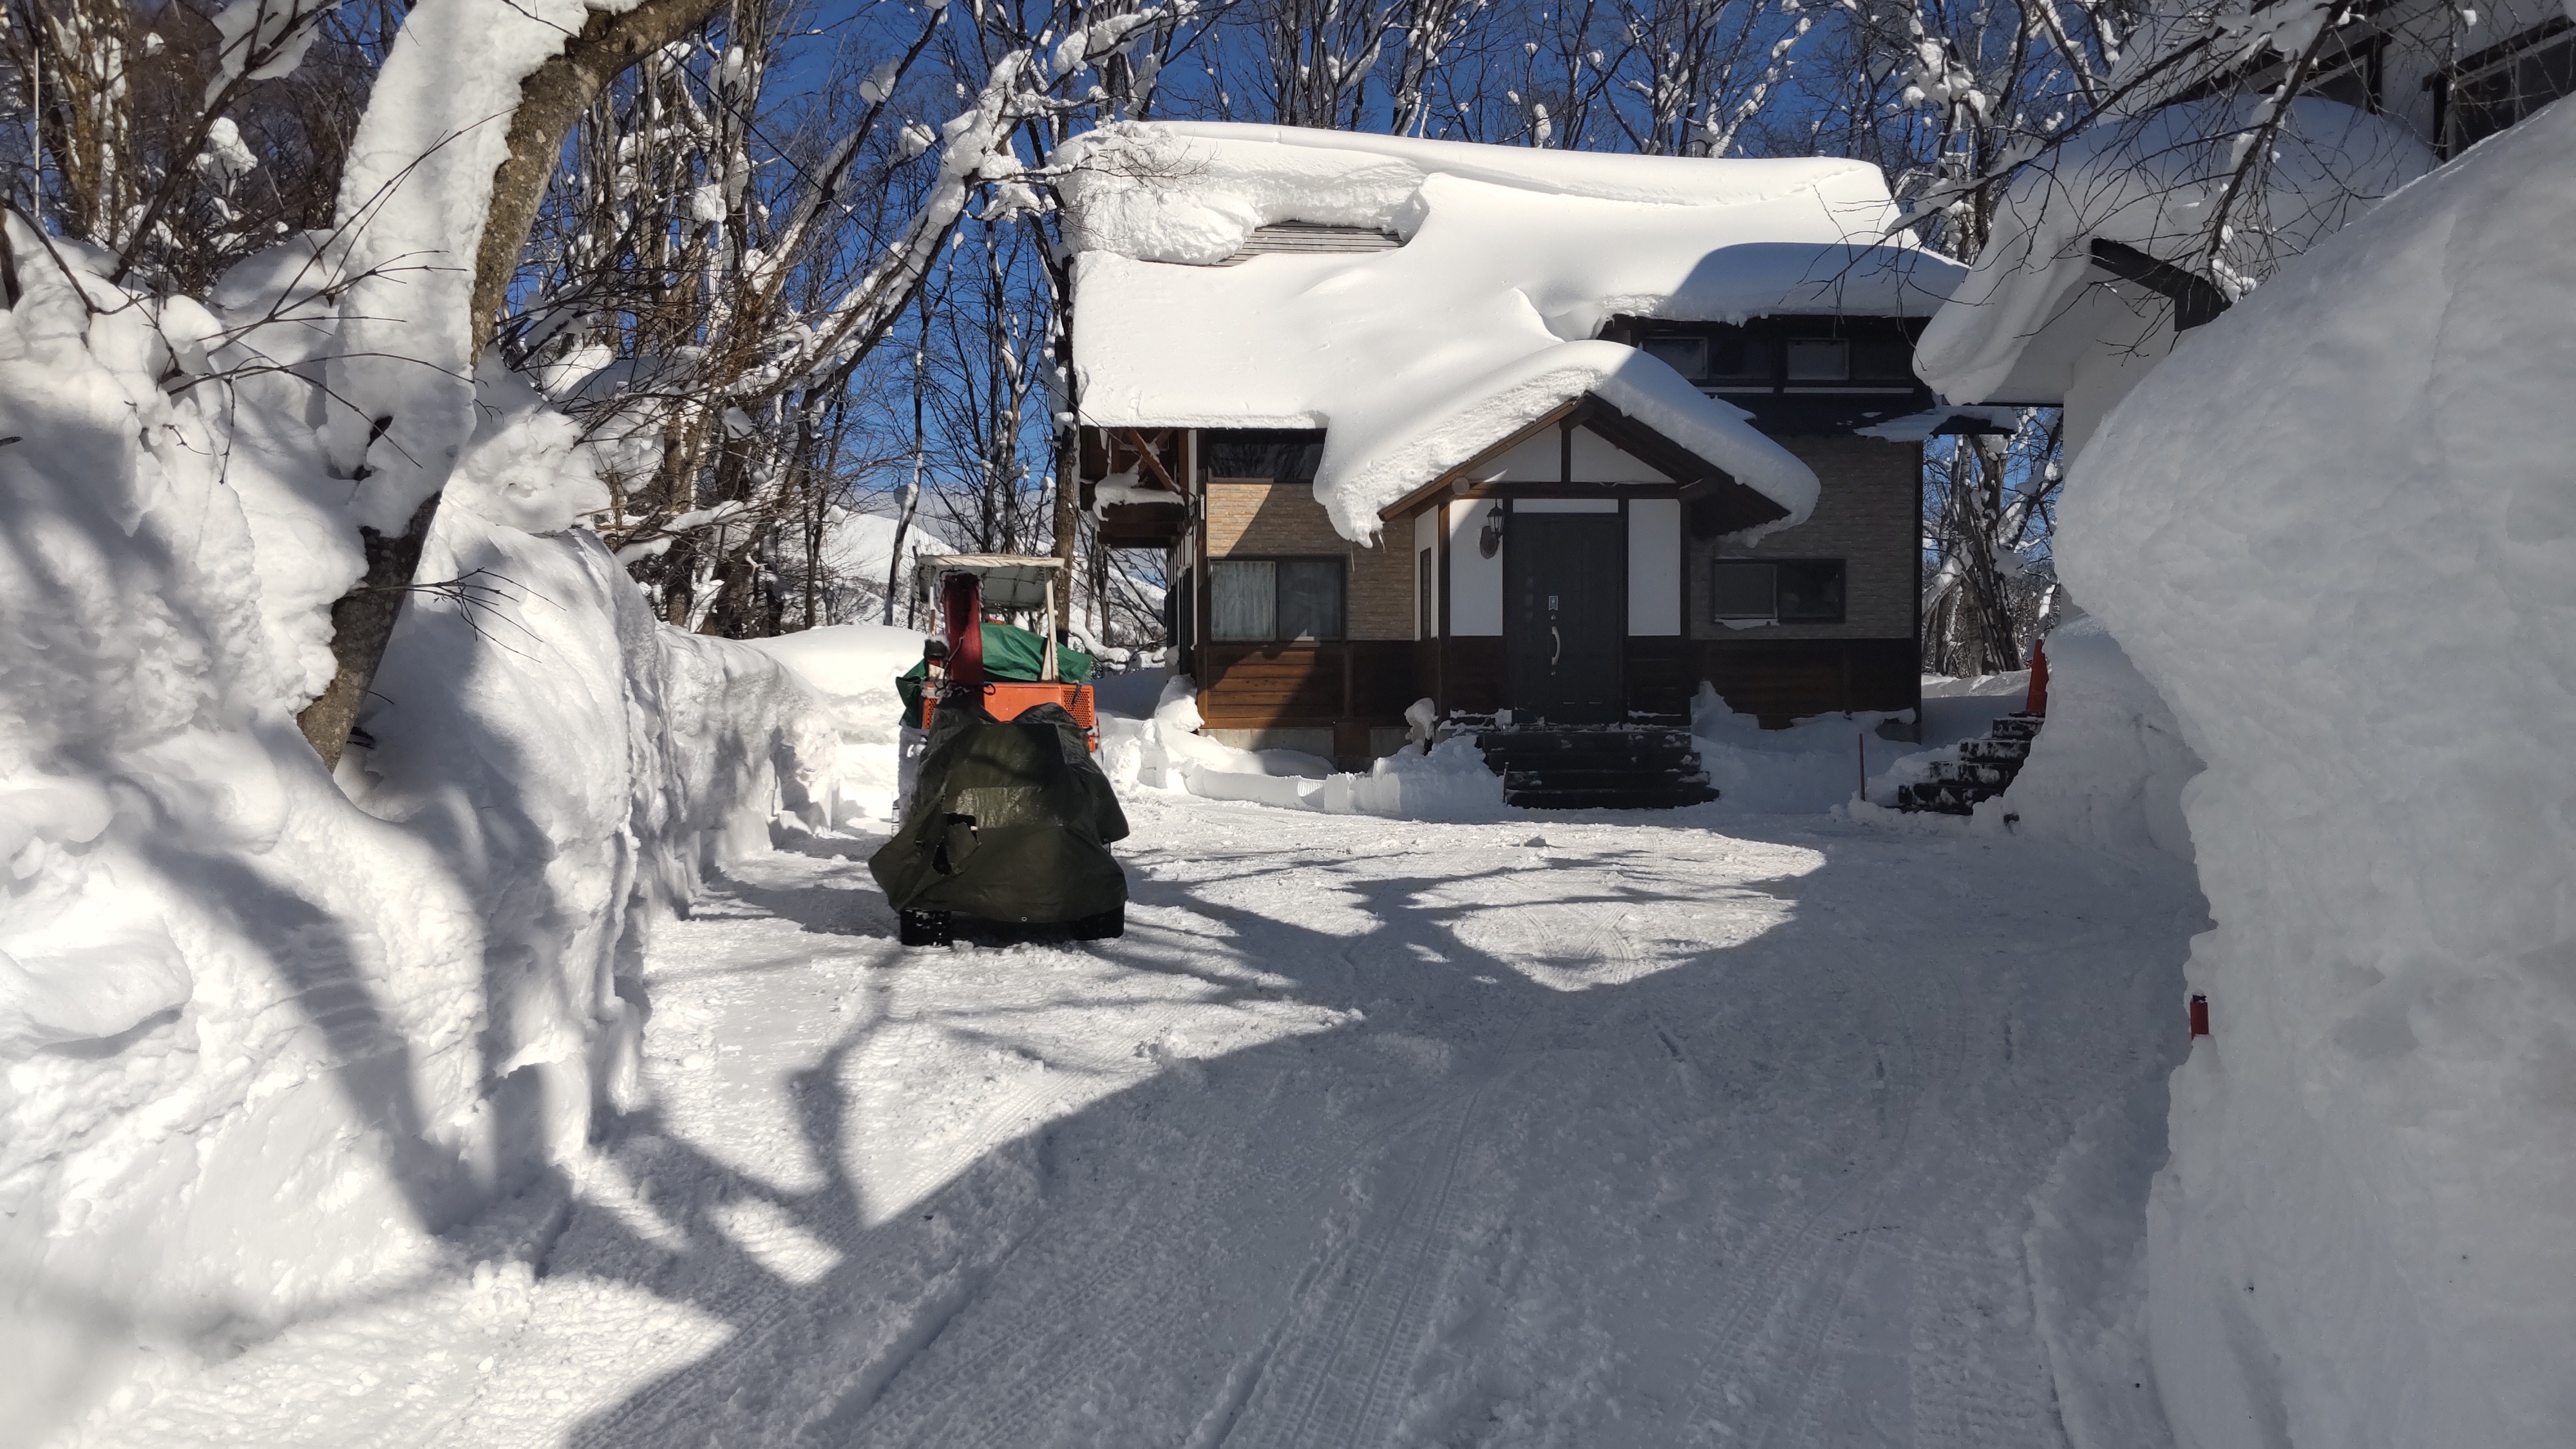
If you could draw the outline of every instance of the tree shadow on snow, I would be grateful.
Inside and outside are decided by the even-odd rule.
[[[1751,936],[1586,989],[1558,990],[1478,942],[1522,905],[1479,859],[1436,870],[1362,856],[1334,881],[1338,935],[1293,901],[1253,902],[1269,851],[1195,881],[1139,877],[1128,937],[1092,952],[1126,971],[1194,982],[1193,1015],[1284,1001],[1337,1013],[1336,1025],[1185,1061],[1028,1130],[1009,1120],[958,1175],[909,1202],[871,1196],[850,1165],[907,1134],[910,1103],[871,1123],[852,1093],[854,1059],[887,1024],[873,1008],[788,1084],[811,1186],[787,1190],[730,1166],[650,1112],[630,1115],[604,1147],[683,1245],[669,1248],[606,1210],[580,1210],[549,1257],[560,1269],[631,1284],[721,1323],[722,1342],[646,1372],[642,1386],[577,1426],[578,1445],[1124,1443],[1374,1442],[1394,1436],[1419,1371],[1444,1421],[1581,1420],[1588,1442],[1681,1443],[1740,1410],[1706,1378],[1713,1356],[1754,1381],[1743,1414],[1825,1413],[1813,1366],[1734,1359],[1747,1324],[1809,1315],[1802,1274],[1855,1322],[1896,1313],[1904,1295],[1871,1286],[1897,1262],[1974,1250],[1924,1235],[1940,1204],[1886,1197],[1917,1158],[1970,1164],[1932,1182],[1961,1202],[2019,1204],[2046,1167],[1978,1137],[1981,1114],[2034,1113],[2059,1137],[2104,1097],[2159,1079],[2173,1052],[2143,1029],[2169,997],[2184,932],[2096,971],[1996,949],[1939,952],[1927,939],[2057,939],[2090,950],[2107,938],[1962,858],[1951,889],[1886,901],[1923,846],[1729,822],[1732,835],[1818,849],[1818,870],[1729,888],[1783,907]],[[1621,885],[1545,896],[1574,925],[1708,905],[1647,826],[1636,843],[1554,846],[1556,860]],[[1844,1412],[1902,1441],[1922,1408],[1904,1371],[1908,1334],[1975,1333],[1982,1304],[1907,1329],[1816,1318],[1853,1363]],[[728,895],[799,924],[860,919],[842,887],[746,888]],[[746,1202],[782,1215],[829,1266],[807,1275],[775,1268],[740,1224]],[[978,1008],[948,1030],[1008,1046],[1010,1012]],[[1740,1263],[1768,1298],[1713,1293]],[[815,840],[789,848],[853,858],[874,844]],[[1592,1376],[1555,1397],[1535,1386],[1560,1367]],[[1600,941],[1539,941],[1580,966]],[[1988,1397],[2046,1395],[2028,1382],[1982,1385]],[[934,972],[950,957],[922,952],[906,968]]]

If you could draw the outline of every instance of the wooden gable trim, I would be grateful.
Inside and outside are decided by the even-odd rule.
[[[1680,497],[1710,509],[1721,532],[1734,532],[1787,518],[1789,510],[1705,462],[1684,447],[1590,393],[1539,418],[1380,510],[1381,519],[1391,522],[1411,516],[1436,499],[1458,491],[1457,484],[1552,426],[1561,430],[1561,480],[1571,471],[1571,434],[1576,427],[1588,427],[1608,441],[1676,481]],[[1609,497],[1644,489],[1669,496],[1672,487],[1651,485],[1597,485]],[[1560,482],[1554,490],[1574,495],[1591,493],[1592,489]]]
[[[1577,399],[1551,411],[1381,509],[1381,520],[1393,521],[1418,511],[1436,496],[1446,492],[1451,484],[1498,459],[1551,427],[1558,427],[1581,407],[1585,399]]]

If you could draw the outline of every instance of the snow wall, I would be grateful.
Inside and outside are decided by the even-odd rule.
[[[140,1376],[227,1354],[292,1322],[402,1282],[455,1251],[438,1233],[551,1171],[634,1089],[642,937],[727,852],[766,844],[774,809],[819,810],[835,745],[809,690],[761,651],[665,629],[595,538],[563,527],[587,498],[566,422],[518,397],[488,398],[420,573],[453,586],[411,599],[363,723],[375,740],[329,777],[291,719],[329,676],[327,602],[358,576],[359,556],[313,427],[309,386],[274,369],[217,379],[203,339],[241,311],[123,297],[67,242],[68,273],[17,232],[22,298],[0,321],[0,688],[0,1297],[0,1444],[37,1443]],[[253,336],[286,354],[308,330],[285,325]],[[254,258],[243,306],[267,307]]]
[[[2049,670],[2048,715],[2023,768],[2003,797],[1978,805],[1979,825],[2011,814],[2015,831],[2111,852],[2158,850],[2189,863],[2194,857],[2182,805],[2183,788],[2201,768],[2171,710],[2097,618],[2075,618],[2050,632],[2045,641]]]
[[[2070,478],[2057,553],[2065,577],[2169,702],[2207,770],[2184,793],[2191,837],[2217,928],[2197,940],[2187,981],[2209,999],[2213,1028],[2172,1080],[2171,1158],[2149,1201],[2150,1328],[2159,1392],[2187,1448],[2576,1444],[2576,779],[2565,763],[2576,683],[2576,248],[2576,106],[2563,102],[2473,149],[2318,246],[2177,350],[2106,421]]]

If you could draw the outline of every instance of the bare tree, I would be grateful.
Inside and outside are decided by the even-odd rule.
[[[2061,477],[2059,410],[2029,409],[2011,434],[1939,438],[1927,453],[1925,482],[1926,567],[1922,605],[1924,665],[1937,672],[1965,676],[2009,671],[2021,667],[2025,643],[2035,629],[2053,573],[2047,553]]]

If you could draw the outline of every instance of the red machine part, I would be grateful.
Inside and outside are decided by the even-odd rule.
[[[1091,686],[1052,682],[1032,683],[991,682],[986,679],[982,656],[982,617],[979,580],[975,574],[963,570],[946,573],[941,579],[942,629],[946,647],[943,686],[925,698],[921,724],[927,730],[942,694],[979,695],[988,712],[997,720],[1016,719],[1022,711],[1039,703],[1062,704],[1083,728],[1088,748],[1096,754],[1099,744]]]
[[[2210,1035],[2210,1022],[2208,998],[2201,994],[2194,994],[2190,997],[2189,1008],[2190,1035],[2196,1038]]]
[[[941,579],[943,627],[948,652],[945,662],[945,677],[948,688],[980,692],[985,682],[982,649],[980,582],[975,574],[960,570],[947,573]]]
[[[2028,693],[2024,712],[2030,715],[2044,717],[2047,709],[2048,681],[2048,668],[2043,640],[2034,644]]]

